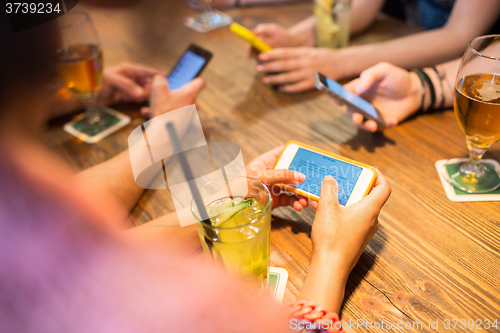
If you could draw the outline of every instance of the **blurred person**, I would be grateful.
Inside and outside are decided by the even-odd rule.
[[[474,1],[470,0],[442,1],[436,0],[418,0],[414,14],[416,22],[428,30],[382,42],[347,47],[340,49],[315,48],[315,17],[312,16],[287,29],[275,24],[260,24],[252,31],[275,49],[258,55],[260,63],[255,66],[255,71],[264,74],[262,82],[279,87],[279,91],[291,93],[304,91],[314,87],[314,73],[318,71],[335,80],[359,75],[365,69],[383,61],[405,68],[425,67],[453,59],[462,53],[469,41],[475,37],[489,32],[493,27],[497,28],[500,11],[500,2],[495,0]],[[371,25],[384,4],[385,0],[352,0],[351,17],[351,34],[359,33]],[[410,1],[403,1],[409,9]]]
[[[4,12],[0,16],[0,71],[2,78],[0,87],[0,258],[0,327],[7,332],[190,332],[198,331],[209,332],[286,332],[290,326],[284,310],[267,298],[250,291],[231,278],[188,255],[201,246],[194,226],[180,228],[175,212],[160,218],[169,228],[147,228],[147,224],[124,233],[118,226],[135,204],[143,190],[135,185],[127,151],[78,174],[45,144],[43,135],[46,119],[47,86],[51,79],[49,71],[55,49],[52,41],[57,32],[51,23],[13,34],[10,29]],[[313,246],[311,265],[298,301],[289,309],[293,317],[306,321],[304,313],[337,320],[348,276],[378,227],[378,213],[390,195],[390,187],[381,173],[370,194],[354,205],[343,207],[337,202],[338,184],[329,176],[323,181],[320,200],[310,204],[317,212],[311,235]],[[179,90],[171,91],[162,75],[153,78],[150,113],[152,117],[192,103],[204,84],[203,79],[196,79]],[[278,147],[248,164],[249,176],[254,175],[269,186],[279,183],[297,184],[305,178],[300,173],[271,169],[282,147]],[[289,204],[299,211],[308,204],[305,199],[281,194],[273,196],[273,208]]]

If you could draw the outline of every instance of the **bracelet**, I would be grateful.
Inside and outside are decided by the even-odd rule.
[[[441,102],[439,106],[439,109],[443,109],[444,108],[445,100],[445,94],[443,82],[446,77],[446,73],[440,73],[440,71],[438,71],[437,67],[431,67],[436,73],[439,79],[441,88],[441,98],[442,98]]]
[[[420,80],[422,85],[422,91],[421,95],[422,95],[420,108],[419,108],[417,112],[421,112],[419,111],[425,112],[427,111],[428,107],[426,107],[425,102],[426,92],[425,94],[426,87],[426,83],[423,75],[421,70],[419,69],[415,69],[411,71],[415,73],[416,73]]]
[[[436,101],[436,95],[434,86],[428,74],[424,71],[420,69],[421,72],[425,81],[427,82],[430,92],[431,101],[430,104],[429,108],[426,111],[429,109],[433,108]]]
[[[291,317],[299,319],[304,319],[309,321],[312,323],[316,323],[314,326],[327,332],[336,333],[344,333],[342,325],[337,314],[333,312],[328,311],[326,308],[318,306],[314,303],[303,300],[293,302],[289,305],[288,314]]]

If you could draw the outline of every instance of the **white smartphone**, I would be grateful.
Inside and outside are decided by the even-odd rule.
[[[353,93],[346,89],[340,84],[318,72],[315,72],[315,82],[317,89],[328,94],[342,103],[349,106],[350,108],[363,115],[364,118],[374,120],[380,128],[384,128],[386,125],[382,115],[372,104],[361,97]]]
[[[292,141],[287,143],[281,155],[275,165],[274,169],[287,169],[301,172],[306,176],[305,181],[297,185],[280,185],[287,190],[314,200],[319,200],[320,193],[323,180],[326,175],[330,175],[335,178],[339,185],[338,197],[340,205],[347,206],[358,201],[368,194],[373,186],[377,176],[377,172],[375,168],[304,144]]]

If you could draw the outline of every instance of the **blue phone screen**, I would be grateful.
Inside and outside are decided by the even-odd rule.
[[[304,182],[293,186],[316,195],[320,196],[321,185],[325,176],[330,175],[335,178],[339,185],[339,203],[345,206],[362,171],[361,167],[344,162],[328,156],[323,155],[301,148],[299,148],[288,169],[303,173],[306,177]]]
[[[175,90],[180,88],[195,78],[199,72],[206,62],[205,58],[190,51],[187,51],[180,60],[177,65],[167,77],[170,89]]]
[[[371,116],[377,119],[379,118],[378,114],[376,110],[372,104],[359,96],[351,92],[346,89],[341,85],[335,81],[329,78],[326,78],[327,87],[334,93],[353,105],[369,114]]]

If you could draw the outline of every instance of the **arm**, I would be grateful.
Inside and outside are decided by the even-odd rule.
[[[340,75],[344,77],[357,75],[364,69],[381,61],[386,61],[404,68],[422,67],[445,61],[462,54],[468,42],[475,37],[486,33],[495,21],[500,11],[500,2],[496,0],[475,1],[469,0],[457,0],[450,16],[445,26],[441,28],[414,34],[380,43],[351,47],[345,50],[345,57],[350,58],[349,65],[345,72]]]
[[[133,208],[143,191],[143,189],[136,185],[134,178],[130,161],[129,155],[127,150],[105,162],[85,170],[78,174],[78,178],[88,186],[96,190],[106,192],[111,194],[129,210]],[[167,82],[163,76],[158,75],[154,78],[151,97],[151,107],[152,117],[159,115],[164,113],[193,103],[197,94],[201,91],[205,84],[204,80],[199,78],[192,81],[176,91],[171,91],[168,87]],[[180,126],[185,131],[188,127]],[[182,131],[179,135],[183,135]]]
[[[353,35],[361,32],[370,26],[375,20],[386,0],[353,0],[351,4],[351,23],[350,27],[351,31],[351,35]]]
[[[319,202],[312,202],[311,206],[317,210],[312,230],[311,237],[313,244],[313,251],[310,267],[303,287],[299,295],[299,299],[313,302],[334,312],[339,313],[343,298],[348,277],[367,245],[378,229],[378,214],[390,195],[391,189],[383,175],[379,173],[375,184],[370,194],[355,204],[345,207],[338,205],[338,185],[332,176],[326,176],[321,188],[321,194]]]

